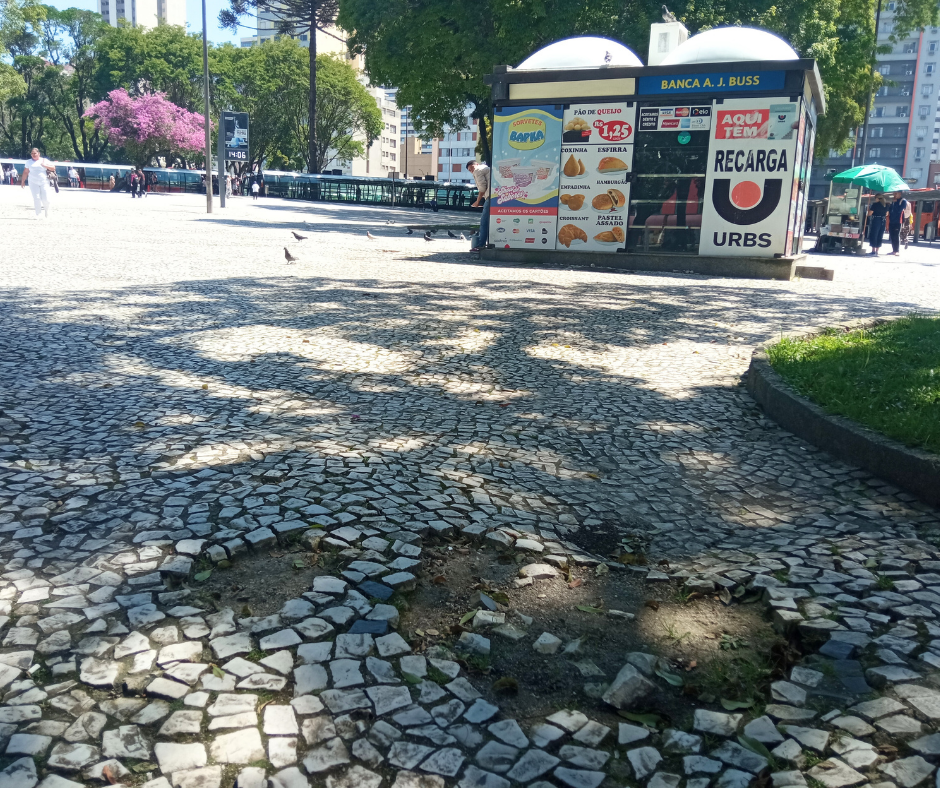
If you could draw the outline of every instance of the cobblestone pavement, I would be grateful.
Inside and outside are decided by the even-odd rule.
[[[936,602],[889,591],[893,573],[927,573],[928,596],[937,555],[913,537],[938,514],[890,486],[804,445],[762,417],[740,384],[753,346],[783,331],[940,305],[940,258],[919,249],[917,261],[836,261],[837,281],[772,282],[498,267],[473,261],[461,241],[405,235],[403,223],[446,223],[448,216],[244,199],[207,218],[200,198],[61,193],[49,221],[34,221],[23,191],[2,188],[0,214],[7,229],[0,269],[0,687],[6,687],[0,722],[9,767],[0,784],[67,788],[71,779],[135,781],[124,762],[161,786],[217,786],[247,764],[238,785],[302,785],[328,772],[330,788],[380,784],[501,788],[509,782],[593,788],[610,779],[608,727],[566,710],[526,735],[479,696],[446,650],[417,656],[395,631],[397,611],[380,600],[413,587],[420,573],[422,539],[456,533],[542,557],[524,567],[520,582],[549,582],[568,561],[587,562],[620,532],[639,534],[697,590],[765,590],[782,628],[798,624],[807,635],[858,629],[853,603],[896,625],[885,648],[916,650],[910,623]],[[307,530],[316,525],[349,562],[341,577],[318,578],[309,592],[264,621],[193,605],[186,584],[197,562],[223,561]],[[644,748],[649,731],[620,726],[628,774],[654,788],[676,788],[681,777],[657,768],[662,756],[689,755],[687,788],[704,788],[717,772],[719,788],[739,788],[767,766],[730,740],[703,758],[697,734],[665,731]],[[635,654],[603,696],[615,708],[647,695],[661,667]],[[781,723],[810,719],[792,715],[819,677],[801,673],[778,687]],[[812,777],[833,788],[869,780],[853,769],[881,764],[877,757],[825,766]],[[926,760],[895,768],[897,784],[910,788],[934,772]],[[699,733],[731,736],[742,720],[697,715]],[[795,728],[788,738],[824,755],[819,731]],[[784,740],[772,722],[762,717],[747,739]],[[467,632],[457,646],[483,657],[489,639]],[[921,676],[888,671],[868,679],[892,682]],[[835,655],[844,664],[865,643],[851,642]],[[775,780],[778,786],[801,784],[798,770]],[[789,746],[779,757],[798,767],[805,763]],[[300,261],[285,264],[285,245]],[[119,684],[129,697],[106,695]]]

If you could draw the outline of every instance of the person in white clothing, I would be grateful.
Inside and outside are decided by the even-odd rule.
[[[55,178],[55,166],[40,155],[38,148],[33,148],[31,152],[31,160],[25,164],[21,188],[25,188],[28,182],[33,199],[36,217],[39,218],[41,209],[45,209],[45,217],[49,218],[50,204],[50,197],[49,192],[51,188],[49,178],[50,172]]]

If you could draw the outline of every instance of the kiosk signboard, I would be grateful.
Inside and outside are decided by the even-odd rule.
[[[787,240],[793,183],[799,169],[796,150],[799,125],[798,104],[777,98],[731,99],[715,104],[710,141],[700,249],[700,254],[730,256],[769,256],[788,253]]]
[[[520,249],[555,249],[558,212],[559,164],[562,134],[562,109],[550,106],[508,107],[495,112],[493,135],[493,170],[491,175],[490,240],[497,248]]]
[[[557,247],[580,251],[614,252],[625,247],[632,170],[636,115],[636,109],[632,102],[605,102],[601,103],[571,105],[565,109],[563,140],[560,163],[560,188]]]
[[[721,72],[666,75],[640,77],[638,81],[638,93],[645,95],[659,95],[703,93],[751,92],[777,90],[783,90],[785,76],[783,71],[754,72]]]
[[[225,161],[232,161],[247,162],[249,155],[249,143],[248,134],[249,114],[244,112],[232,112],[226,111],[221,114],[224,131],[225,151]]]

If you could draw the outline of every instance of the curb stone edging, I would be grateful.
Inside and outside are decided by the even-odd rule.
[[[768,416],[775,420],[780,426],[844,461],[865,469],[916,496],[923,502],[940,506],[940,457],[918,449],[911,448],[844,417],[827,413],[823,408],[803,397],[771,367],[764,344],[754,350],[747,376],[747,389]],[[879,318],[851,321],[835,327],[847,332],[875,326],[898,319],[902,316],[887,316]],[[821,330],[809,332],[792,332],[782,335],[788,338],[808,339],[821,335]]]

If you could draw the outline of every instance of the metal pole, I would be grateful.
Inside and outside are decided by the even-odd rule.
[[[220,115],[218,133],[217,149],[218,165],[218,174],[220,193],[220,208],[226,208],[226,190],[224,180],[225,171],[224,138],[225,134],[224,123],[224,111]]]
[[[205,122],[205,165],[207,210],[210,215],[213,211],[212,186],[211,149],[210,93],[209,88],[208,50],[206,11],[206,1],[202,0],[203,51],[204,100]]]
[[[868,129],[871,110],[872,98],[873,91],[870,90],[868,95],[864,120],[862,131],[862,137],[861,158],[860,163],[863,167],[866,163],[866,157],[868,142]],[[875,60],[877,55],[877,41],[880,24],[880,17],[882,5],[882,0],[878,0],[875,22],[875,39],[872,59]],[[913,116],[910,121],[913,122]]]

